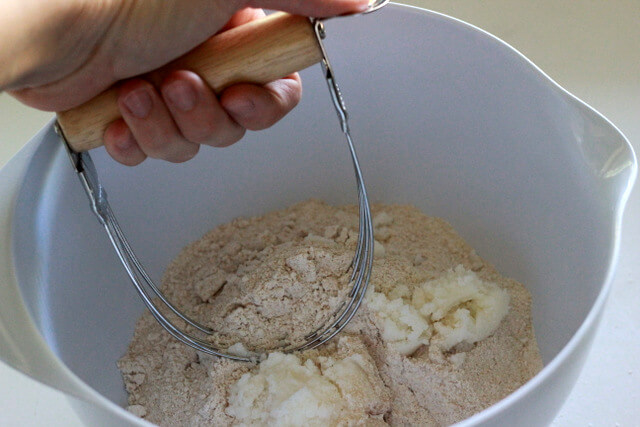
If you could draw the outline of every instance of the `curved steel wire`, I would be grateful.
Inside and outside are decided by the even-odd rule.
[[[205,353],[234,360],[254,362],[260,358],[260,354],[244,356],[229,353],[217,348],[210,343],[179,327],[161,311],[161,305],[167,308],[183,321],[206,335],[213,335],[215,331],[195,321],[183,313],[168,300],[149,276],[136,256],[118,222],[107,200],[106,192],[100,183],[95,167],[88,153],[75,153],[69,147],[59,126],[55,127],[64,141],[72,163],[90,201],[92,210],[103,226],[119,258],[138,294],[148,309],[161,326],[179,341]],[[269,350],[290,352],[314,348],[324,344],[336,335],[346,326],[356,313],[362,302],[371,276],[374,240],[370,207],[362,173],[349,128],[347,111],[322,41],[325,35],[322,20],[312,19],[312,23],[323,57],[321,64],[325,79],[344,134],[346,138],[354,169],[357,187],[359,208],[359,232],[355,253],[350,266],[352,270],[349,281],[351,288],[346,299],[322,326],[318,327],[315,331],[304,336],[305,342],[290,344]],[[384,6],[388,0],[380,0],[373,3],[372,11]]]

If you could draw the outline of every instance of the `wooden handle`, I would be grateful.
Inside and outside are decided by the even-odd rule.
[[[281,13],[275,13],[264,18],[239,26],[215,36],[182,57],[164,67],[144,76],[148,80],[157,85],[173,70],[186,69],[196,72],[206,81],[215,92],[219,93],[230,85],[243,82],[263,84],[273,81],[313,65],[323,58],[312,27],[308,18]],[[93,99],[78,107],[57,114],[58,121],[67,141],[73,150],[77,152],[89,150],[102,145],[105,130],[110,123],[121,117],[117,104],[117,87],[111,87]]]

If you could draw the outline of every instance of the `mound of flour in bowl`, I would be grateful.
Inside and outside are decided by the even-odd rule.
[[[258,364],[235,362],[205,355],[172,339],[147,312],[139,319],[130,347],[119,363],[129,397],[129,411],[159,425],[448,425],[468,417],[508,395],[538,372],[542,365],[531,323],[530,295],[521,284],[501,276],[469,247],[445,221],[425,216],[412,206],[373,205],[376,245],[373,272],[364,304],[342,334],[321,348],[294,354],[273,353]],[[217,346],[239,352],[269,348],[301,338],[330,315],[348,291],[349,268],[357,240],[358,219],[356,206],[336,207],[312,200],[260,217],[238,219],[218,227],[184,249],[168,267],[163,280],[163,291],[177,305],[218,332],[212,339]]]

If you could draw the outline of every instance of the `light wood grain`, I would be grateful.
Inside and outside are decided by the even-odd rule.
[[[198,73],[217,94],[232,84],[244,82],[263,84],[283,77],[313,65],[321,60],[321,53],[312,27],[308,18],[281,13],[276,13],[259,20],[253,21],[215,36],[184,56],[162,68],[144,76],[148,80],[158,86],[171,70],[187,69]],[[84,104],[73,109],[58,113],[58,121],[70,146],[76,151],[86,151],[102,145],[105,130],[110,123],[121,117],[117,104],[118,89],[116,85]]]

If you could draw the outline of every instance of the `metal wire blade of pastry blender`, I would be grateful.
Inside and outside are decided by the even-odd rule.
[[[92,210],[105,230],[118,256],[138,294],[159,324],[179,341],[202,352],[239,361],[256,361],[261,354],[247,356],[228,353],[215,347],[209,342],[181,329],[162,312],[154,298],[154,294],[164,306],[189,325],[204,334],[211,335],[215,333],[212,329],[191,319],[172,304],[163,294],[147,273],[129,244],[107,200],[106,192],[100,182],[94,165],[88,152],[75,152],[69,146],[60,127],[56,125],[56,130],[61,136],[73,166],[90,201]],[[322,19],[310,19],[322,54],[321,66],[342,130],[345,135],[354,168],[359,200],[359,234],[355,254],[351,264],[350,282],[352,286],[347,297],[325,323],[310,334],[305,335],[303,343],[290,344],[269,350],[290,352],[314,348],[325,343],[338,334],[354,316],[364,297],[370,278],[373,259],[373,230],[370,208],[362,174],[349,128],[347,111],[324,46],[325,31]],[[378,0],[370,3],[369,8],[357,15],[366,14],[377,10],[386,5],[390,0]]]

